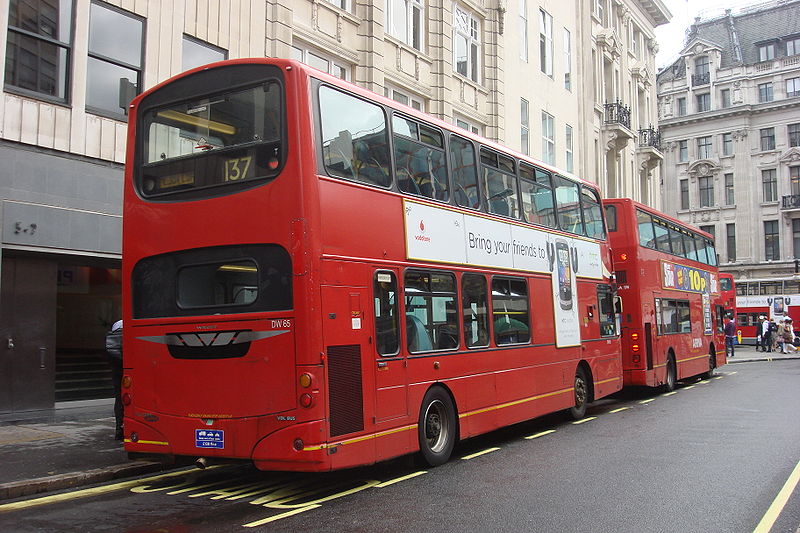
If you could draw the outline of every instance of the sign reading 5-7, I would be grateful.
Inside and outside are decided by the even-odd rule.
[[[224,181],[229,182],[242,180],[251,177],[249,173],[251,169],[252,156],[245,156],[238,158],[232,158],[224,161]]]
[[[696,268],[662,261],[662,288],[690,292],[714,294],[718,294],[718,282],[716,274]]]

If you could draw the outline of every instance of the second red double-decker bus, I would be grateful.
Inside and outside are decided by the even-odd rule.
[[[712,236],[630,199],[604,199],[603,204],[606,211],[616,279],[623,310],[620,314],[623,364],[625,385],[662,386],[667,390],[674,389],[677,380],[701,374],[711,375],[716,368],[726,362],[722,332],[723,311],[719,297],[719,278]]]
[[[622,374],[610,279],[611,263],[598,187],[419,112],[291,60],[257,59],[217,63],[185,73],[139,96],[131,106],[125,189],[123,244],[124,363],[125,447],[130,452],[198,457],[251,459],[261,469],[316,471],[360,465],[419,451],[432,466],[447,461],[457,440],[564,408],[581,418],[589,402],[622,389]]]

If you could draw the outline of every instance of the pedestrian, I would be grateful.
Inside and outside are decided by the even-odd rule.
[[[777,326],[774,321],[774,319],[769,319],[764,321],[764,329],[762,332],[762,336],[764,351],[771,352],[773,348],[773,333],[777,330]]]
[[[724,328],[725,337],[726,357],[734,357],[734,348],[736,340],[736,330],[735,323],[731,316],[727,316]]]
[[[756,351],[758,352],[762,347],[762,333],[763,323],[765,316],[761,315],[756,323]]]
[[[118,320],[112,325],[111,329],[106,336],[106,351],[108,355],[112,371],[112,379],[114,390],[115,440],[124,440],[123,419],[123,406],[121,396],[121,384],[123,363],[122,344],[122,330],[123,324],[122,320]]]
[[[769,332],[770,323],[767,316],[762,316],[761,328],[762,344],[762,351],[764,352],[768,351],[768,347],[769,343],[767,341],[767,336]]]
[[[775,351],[780,350],[781,353],[785,353],[784,345],[785,317],[780,317],[777,323],[777,329],[775,333],[774,337]]]
[[[788,351],[795,351],[797,350],[794,344],[795,335],[794,335],[792,322],[793,322],[791,318],[787,317],[784,324],[783,339],[783,343],[781,353],[788,353]]]

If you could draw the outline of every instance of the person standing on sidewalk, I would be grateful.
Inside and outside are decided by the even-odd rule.
[[[783,341],[781,353],[788,353],[788,351],[798,351],[794,345],[795,336],[793,331],[792,318],[786,317],[784,324],[783,337]]]
[[[123,406],[121,396],[121,384],[123,363],[122,362],[122,332],[123,320],[118,320],[113,324],[111,329],[106,336],[106,349],[112,369],[112,379],[115,399],[114,404],[115,424],[115,440],[123,440],[124,436],[123,427]]]
[[[763,350],[762,339],[763,321],[764,323],[765,317],[761,315],[758,320],[756,324],[756,353],[761,349]]]
[[[726,353],[727,357],[734,357],[734,348],[736,340],[736,329],[734,320],[728,315],[724,326],[725,340]]]
[[[777,330],[777,326],[773,320],[769,319],[765,319],[764,323],[764,327],[762,331],[762,337],[763,347],[765,352],[771,352],[773,344],[773,332]]]

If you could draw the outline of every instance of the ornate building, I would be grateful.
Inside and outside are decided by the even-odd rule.
[[[696,20],[689,30],[681,58],[658,74],[659,115],[665,149],[663,176],[664,210],[715,235],[722,268],[733,273],[737,280],[781,276],[794,272],[796,258],[800,258],[800,32],[800,1],[782,0],[763,3],[736,13],[727,10],[723,16],[707,20]]]

